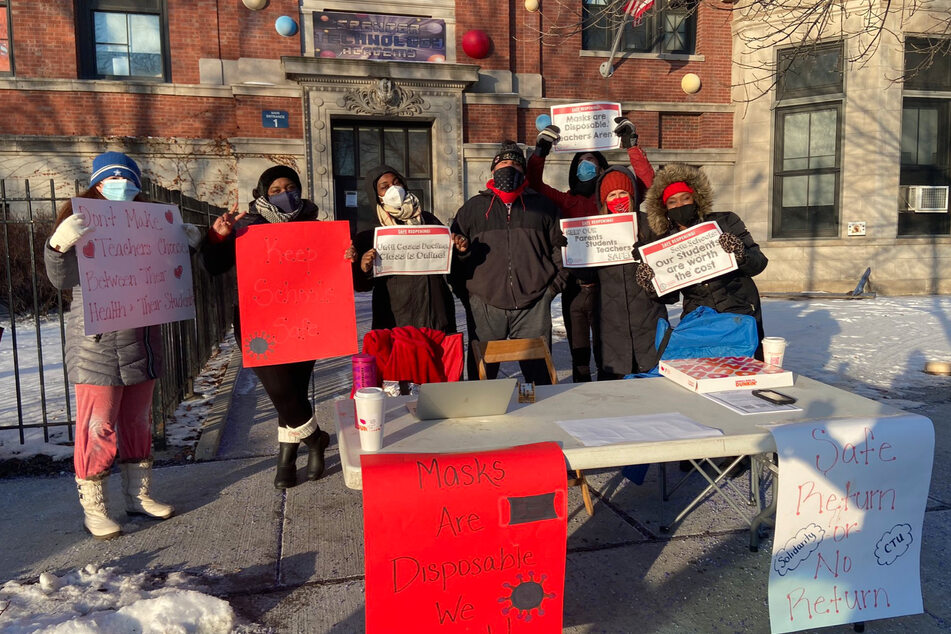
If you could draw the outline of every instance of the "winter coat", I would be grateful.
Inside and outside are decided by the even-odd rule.
[[[65,316],[65,341],[66,363],[69,381],[75,384],[105,386],[130,386],[157,378],[162,369],[162,342],[161,327],[157,325],[102,333],[97,335],[85,335],[83,295],[79,283],[78,264],[75,247],[63,253],[54,250],[47,240],[45,247],[45,261],[47,276],[55,288],[62,290],[72,288],[72,299],[71,308]]]
[[[474,295],[493,307],[509,310],[527,308],[548,293],[553,296],[562,291],[568,274],[562,268],[560,243],[563,238],[558,225],[557,209],[553,202],[528,187],[513,202],[510,209],[490,190],[483,191],[466,201],[458,211],[452,224],[452,232],[466,237],[470,244],[465,254],[457,252],[453,262],[453,276],[463,284],[466,293]]]
[[[714,212],[712,188],[706,175],[700,169],[674,162],[658,172],[645,200],[645,205],[651,230],[661,235],[679,230],[671,227],[662,198],[663,190],[672,183],[682,181],[691,186],[700,222],[716,221],[722,232],[735,235],[744,243],[745,257],[736,270],[718,277],[681,289],[684,316],[700,306],[707,306],[721,313],[728,313],[752,315],[756,319],[760,340],[764,335],[760,297],[758,290],[752,278],[766,268],[768,260],[739,217],[732,212]]]
[[[405,326],[434,329],[449,334],[456,332],[455,309],[453,297],[444,275],[397,275],[373,277],[363,272],[359,265],[364,254],[373,247],[374,230],[370,229],[357,234],[353,242],[358,254],[354,269],[354,288],[358,291],[372,290],[372,329],[388,329]],[[388,166],[380,166],[369,171],[365,178],[368,200],[377,201],[376,183],[384,173],[395,173],[405,185],[406,180],[399,172]],[[424,211],[422,215],[422,225],[442,225],[436,216]],[[398,225],[405,224],[399,220],[395,220]],[[377,219],[374,225],[381,226]]]
[[[211,234],[215,232],[210,229],[200,248],[201,257],[206,270],[213,275],[218,275],[229,271],[235,266],[236,258],[235,244],[237,235],[240,230],[250,226],[270,223],[263,215],[254,213],[254,202],[249,206],[252,213],[248,214],[234,225],[232,233],[220,240],[215,240]],[[292,222],[317,221],[318,207],[309,200],[303,199],[304,207],[300,213]],[[233,314],[233,320],[235,339],[240,342],[240,322],[239,305],[235,304]]]
[[[637,263],[624,264],[598,267],[600,290],[600,321],[602,365],[605,372],[621,375],[651,371],[658,361],[655,339],[658,320],[667,318],[667,310],[664,300],[650,294],[637,284],[635,277]],[[652,242],[662,237],[653,232],[644,213],[636,212],[638,228],[637,241],[641,243]],[[609,169],[605,174],[616,171],[623,173],[633,181],[635,177],[625,168],[615,167]],[[596,190],[597,200],[600,200],[601,175]],[[643,191],[635,185],[637,192]]]

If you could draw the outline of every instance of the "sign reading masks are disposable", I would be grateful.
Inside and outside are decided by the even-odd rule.
[[[83,198],[72,198],[73,212],[83,217],[90,228],[75,245],[80,277],[86,335],[160,324],[195,318],[195,308],[189,247],[178,206],[167,204],[117,201]]]
[[[653,286],[659,296],[725,274],[738,268],[735,256],[724,251],[719,242],[719,237],[722,233],[715,221],[709,221],[695,226],[640,248],[642,259],[654,270]]]
[[[614,119],[621,116],[621,108],[619,103],[605,102],[588,102],[553,106],[550,115],[553,125],[559,127],[561,139],[554,147],[554,151],[562,153],[568,152],[599,151],[615,149],[620,147],[620,138],[612,132],[615,126]]]

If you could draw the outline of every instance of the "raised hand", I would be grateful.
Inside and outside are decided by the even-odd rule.
[[[238,202],[235,202],[231,209],[216,219],[211,227],[220,237],[226,237],[233,232],[235,224],[246,216],[248,212],[244,211],[238,212]]]
[[[638,137],[635,125],[630,120],[625,117],[616,117],[614,120],[617,125],[613,131],[615,135],[620,136],[622,147],[629,148],[638,145]]]
[[[560,127],[553,125],[546,126],[537,136],[535,144],[535,154],[544,157],[550,153],[552,146],[557,144],[560,140]]]

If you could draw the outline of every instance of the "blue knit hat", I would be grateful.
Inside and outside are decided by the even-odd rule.
[[[140,169],[132,159],[123,153],[111,151],[103,153],[95,158],[93,162],[93,172],[90,178],[90,188],[108,177],[119,176],[133,182],[137,187],[141,188]]]

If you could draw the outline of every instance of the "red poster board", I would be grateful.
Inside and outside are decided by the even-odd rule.
[[[349,355],[357,352],[357,334],[350,262],[343,258],[350,241],[349,226],[346,221],[324,222],[311,221],[250,226],[236,238],[236,254],[243,363],[248,367],[279,364]]]
[[[392,632],[478,632],[484,634],[562,632],[567,526],[566,464],[561,450],[556,443],[540,443],[498,450],[455,454],[362,454],[366,580],[366,624],[369,634]]]

